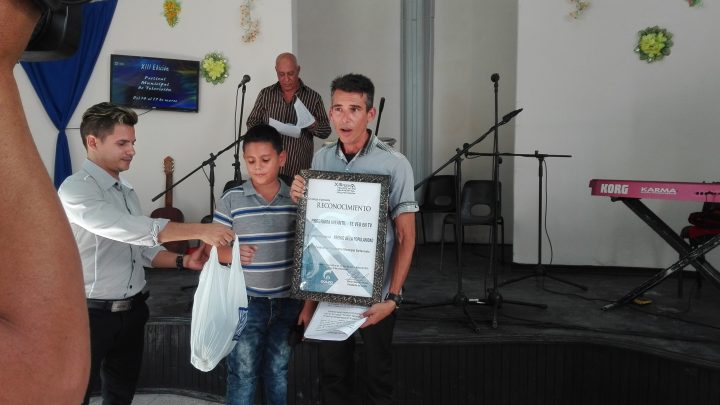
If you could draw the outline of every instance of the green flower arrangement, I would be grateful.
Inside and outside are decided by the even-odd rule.
[[[690,7],[692,7],[697,6],[701,4],[701,0],[687,0]]]
[[[640,60],[644,60],[649,63],[663,59],[665,56],[670,55],[670,49],[673,44],[672,38],[673,34],[669,32],[665,29],[654,26],[638,32],[639,38],[636,48],[634,50],[639,56]]]
[[[229,64],[226,58],[220,52],[212,52],[205,56],[200,63],[200,68],[202,76],[204,77],[206,81],[215,85],[223,82],[229,75]]]

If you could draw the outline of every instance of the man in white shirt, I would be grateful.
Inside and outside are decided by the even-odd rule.
[[[119,173],[128,169],[134,156],[136,114],[133,110],[108,103],[101,103],[89,108],[83,115],[80,131],[87,155],[81,170],[66,179],[58,190],[59,195],[74,234],[81,258],[90,324],[91,358],[90,383],[84,399],[87,404],[90,389],[102,374],[102,393],[105,403],[131,404],[140,370],[143,350],[144,327],[148,318],[147,293],[142,292],[145,285],[144,267],[185,268],[200,269],[207,258],[200,248],[190,255],[179,255],[167,251],[159,244],[171,241],[195,239],[218,246],[224,246],[234,239],[234,233],[228,228],[219,224],[191,224],[171,222],[167,219],[146,217],[142,213],[138,197],[130,184]]]

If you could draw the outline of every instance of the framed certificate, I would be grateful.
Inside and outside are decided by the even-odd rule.
[[[291,293],[294,298],[369,306],[381,301],[384,272],[384,262],[388,209],[389,176],[381,175],[344,173],[304,170],[300,174],[306,181],[306,196],[298,202],[294,265]]]

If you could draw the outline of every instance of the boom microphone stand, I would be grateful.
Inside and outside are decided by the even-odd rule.
[[[504,300],[498,288],[498,272],[496,268],[496,263],[498,220],[497,216],[499,211],[500,196],[499,175],[499,167],[501,159],[499,155],[498,116],[498,92],[499,74],[495,73],[490,76],[493,83],[494,93],[494,99],[495,121],[493,142],[492,179],[494,187],[494,197],[493,202],[494,206],[490,238],[490,263],[488,271],[492,276],[492,287],[487,289],[485,299],[470,299],[469,303],[475,305],[491,305],[493,309],[491,321],[491,327],[495,330],[498,326],[498,311],[503,302],[516,305],[531,306],[543,309],[547,309],[547,305],[513,300]]]
[[[205,216],[201,219],[201,223],[212,223],[213,219],[215,204],[214,190],[215,180],[215,174],[214,170],[216,165],[213,158],[212,161],[208,164],[209,168],[209,174],[208,179],[210,191],[210,199],[209,197],[210,205],[209,214]],[[213,156],[211,153],[211,159]]]
[[[210,185],[210,197],[211,203],[209,216],[212,218],[214,207],[214,168],[216,159],[226,151],[240,143],[244,138],[244,136],[240,136],[235,141],[215,154],[210,153],[210,158],[204,161],[197,167],[189,173],[160,193],[154,197],[153,197],[151,201],[155,201],[174,188],[196,172],[206,166],[210,166],[210,173],[209,177]]]
[[[415,306],[412,310],[423,308],[451,305],[456,306],[461,306],[464,313],[475,332],[480,333],[480,328],[474,320],[467,309],[467,304],[480,305],[493,305],[492,327],[497,329],[497,311],[503,302],[512,304],[532,306],[545,309],[547,305],[508,300],[504,300],[497,287],[497,273],[495,269],[495,259],[497,227],[497,218],[494,218],[491,234],[491,252],[489,272],[493,275],[493,287],[488,289],[485,299],[475,298],[471,299],[466,296],[463,290],[462,271],[462,265],[460,249],[456,249],[458,265],[458,279],[456,295],[450,300],[438,303]],[[461,206],[461,198],[460,194],[461,184],[461,164],[462,156],[467,154],[472,147],[486,138],[493,131],[497,139],[497,129],[511,121],[522,109],[515,110],[505,115],[501,121],[497,123],[497,108],[496,110],[496,123],[486,132],[473,142],[469,144],[464,144],[462,149],[458,148],[455,155],[415,186],[415,191],[451,163],[455,163],[456,182],[455,186],[456,198],[456,214],[457,218],[455,232],[456,243],[460,243],[461,239],[462,225],[460,218]],[[499,161],[495,158],[493,173],[494,179],[496,182]],[[496,109],[497,107],[497,80],[493,74],[493,80],[496,84]],[[496,143],[493,149],[497,149]],[[498,214],[496,209],[494,214]]]
[[[208,178],[210,190],[210,205],[209,214],[205,216],[201,219],[201,223],[211,223],[213,216],[215,205],[214,189],[215,179],[215,174],[214,169],[216,165],[215,160],[223,153],[232,147],[235,147],[234,159],[234,179],[225,184],[224,191],[243,183],[240,171],[239,154],[239,144],[242,139],[241,132],[242,118],[243,114],[246,85],[250,80],[250,75],[244,75],[242,80],[238,86],[236,93],[236,112],[237,110],[237,93],[242,87],[242,95],[240,119],[240,125],[236,136],[234,142],[215,154],[210,153],[210,158],[204,162],[198,167],[163,191],[152,199],[153,202],[171,190],[190,176],[205,166],[209,166],[209,174]]]
[[[211,223],[213,218],[213,214],[215,206],[214,193],[214,185],[215,177],[214,173],[215,161],[222,153],[239,144],[243,140],[244,136],[240,136],[235,141],[217,153],[216,154],[210,153],[210,158],[204,161],[196,168],[176,182],[160,193],[151,199],[153,202],[158,199],[181,183],[196,172],[206,166],[209,166],[210,173],[208,178],[210,187],[210,213],[201,219],[201,223]],[[188,289],[195,288],[197,284],[193,285],[183,286],[179,288],[184,291]]]

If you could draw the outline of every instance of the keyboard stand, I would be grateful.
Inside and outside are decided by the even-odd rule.
[[[639,296],[664,280],[677,271],[691,264],[696,270],[720,288],[720,272],[704,259],[703,255],[716,247],[720,244],[720,235],[717,235],[694,249],[675,232],[639,199],[631,198],[612,198],[613,201],[620,200],[647,224],[673,248],[680,254],[681,259],[668,268],[663,270],[618,300],[603,307],[602,310],[608,310],[631,302]]]

